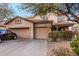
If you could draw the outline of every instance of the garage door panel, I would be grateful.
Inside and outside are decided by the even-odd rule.
[[[38,39],[47,39],[48,37],[48,28],[35,28],[35,38]]]
[[[11,29],[13,32],[17,34],[18,38],[30,38],[30,30],[28,29]]]

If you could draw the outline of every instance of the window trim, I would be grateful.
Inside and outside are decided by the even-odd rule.
[[[15,24],[21,24],[23,22],[19,19],[17,19],[16,21],[15,19]]]

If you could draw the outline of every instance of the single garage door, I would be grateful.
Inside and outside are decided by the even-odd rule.
[[[13,32],[17,34],[18,38],[30,38],[30,30],[28,29],[22,28],[24,29],[11,29]]]
[[[48,39],[48,28],[35,28],[35,38],[38,39]]]

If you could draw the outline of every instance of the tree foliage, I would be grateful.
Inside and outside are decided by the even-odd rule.
[[[79,10],[79,4],[75,3],[22,3],[21,5],[21,9],[27,10],[29,13],[29,11],[33,13],[35,15],[45,15],[50,12],[51,12],[55,13],[59,15],[63,15],[67,16],[68,20],[70,21],[74,21],[78,23],[79,23],[79,16],[78,18]]]
[[[11,16],[15,14],[14,13],[10,5],[11,4],[5,3],[0,3],[0,21],[2,21],[6,18]]]
[[[51,4],[47,3],[35,3],[37,4],[33,3],[29,3],[31,4],[21,4],[22,7],[23,5],[22,9],[24,9],[33,13],[36,15],[39,15],[37,14],[42,15],[46,15],[46,13],[53,12],[55,12],[55,10],[57,6],[55,4],[49,3]]]

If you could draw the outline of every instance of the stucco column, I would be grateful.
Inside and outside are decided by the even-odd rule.
[[[31,35],[30,35],[32,40],[33,38],[34,40],[34,23],[32,24],[30,30],[31,28]]]
[[[58,31],[58,26],[56,26],[56,31]]]
[[[53,22],[51,22],[49,26],[49,32],[52,31],[52,26]]]
[[[49,27],[48,25],[49,30],[49,34],[52,30],[52,23],[50,23]],[[48,42],[53,41],[51,40],[53,39],[48,37],[47,41],[50,41]]]
[[[53,31],[51,30],[52,26],[50,24],[49,26],[48,29],[49,27],[49,32]]]

